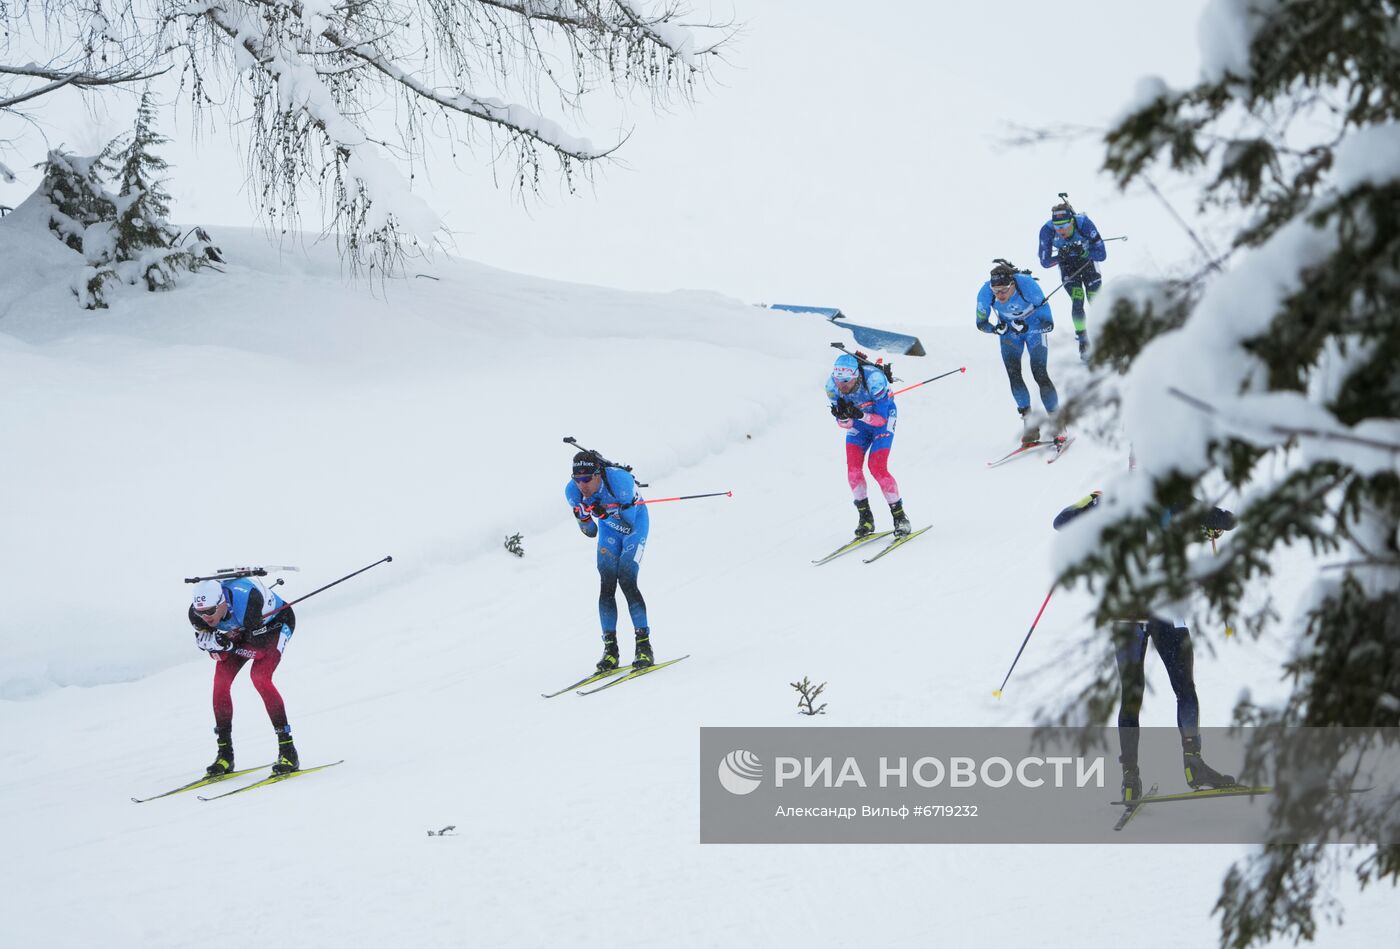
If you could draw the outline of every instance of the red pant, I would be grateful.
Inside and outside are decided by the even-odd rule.
[[[870,451],[868,458],[868,466],[887,503],[893,503],[901,498],[897,483],[887,468],[889,449]],[[848,482],[856,500],[865,500],[869,494],[863,471],[866,464],[866,449],[860,445],[847,442],[846,447],[848,474]]]
[[[280,661],[282,654],[275,644],[257,649],[243,649],[254,654],[250,673],[253,684],[262,698],[274,730],[283,731],[288,725],[283,699],[271,679]],[[249,657],[234,652],[210,653],[216,661],[213,689],[213,706],[216,728],[225,733],[231,728],[233,709],[231,685],[241,669],[249,661]]]

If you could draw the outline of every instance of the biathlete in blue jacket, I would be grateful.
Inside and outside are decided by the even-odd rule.
[[[1029,425],[1028,418],[1031,408],[1030,394],[1022,376],[1022,353],[1029,350],[1032,375],[1039,387],[1040,399],[1047,414],[1053,415],[1058,406],[1058,394],[1049,376],[1047,365],[1048,349],[1045,337],[1054,327],[1052,312],[1044,294],[1034,279],[1003,259],[997,259],[990,275],[979,291],[976,308],[976,326],[979,331],[1000,336],[1001,355],[1018,412],[1023,420],[1022,442],[1030,445],[1040,439],[1039,427]],[[996,324],[989,321],[993,312],[998,317]],[[1056,435],[1055,442],[1063,443],[1063,435]]]
[[[890,379],[883,367],[860,360],[853,354],[842,354],[836,360],[825,386],[831,413],[846,432],[845,442],[848,480],[860,518],[854,535],[858,538],[873,533],[875,529],[864,472],[867,455],[869,468],[890,509],[895,537],[911,533],[911,524],[905,513],[899,488],[887,465],[897,422],[897,408],[889,387]]]
[[[1088,361],[1090,347],[1086,324],[1085,303],[1091,302],[1102,286],[1102,277],[1095,264],[1106,260],[1106,246],[1097,228],[1087,215],[1077,213],[1066,200],[1052,208],[1050,220],[1041,227],[1039,235],[1039,257],[1043,268],[1059,267],[1061,282],[1072,299],[1072,318],[1081,359]]]
[[[1122,770],[1122,795],[1125,802],[1140,799],[1143,790],[1138,761],[1140,711],[1145,691],[1145,662],[1149,639],[1164,665],[1177,700],[1177,721],[1183,748],[1183,767],[1188,785],[1194,789],[1228,787],[1237,783],[1233,776],[1220,773],[1202,760],[1199,724],[1199,704],[1194,681],[1194,656],[1189,628],[1168,618],[1153,617],[1145,620],[1127,621],[1115,624],[1115,655],[1121,684],[1121,703],[1117,720]],[[1095,491],[1058,513],[1052,524],[1057,531],[1085,513],[1098,507],[1102,492]],[[1213,507],[1200,523],[1201,530],[1213,539],[1237,524],[1234,513]]]
[[[234,755],[231,743],[232,715],[231,684],[246,663],[252,660],[250,678],[263,701],[278,740],[278,758],[272,769],[275,774],[299,770],[299,762],[282,698],[272,679],[297,622],[291,608],[254,578],[205,579],[194,585],[188,619],[195,632],[196,644],[216,661],[212,699],[218,752],[215,761],[206,770],[210,777],[234,771]]]
[[[597,566],[600,577],[599,614],[605,651],[596,668],[601,672],[617,668],[620,663],[616,629],[618,617],[616,589],[621,585],[635,632],[634,668],[641,669],[654,664],[645,604],[637,582],[649,529],[649,515],[630,472],[620,467],[607,465],[596,453],[581,450],[573,458],[572,479],[564,491],[582,533],[597,540]]]

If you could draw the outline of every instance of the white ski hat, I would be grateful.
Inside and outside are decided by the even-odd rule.
[[[223,601],[223,589],[219,580],[207,579],[195,584],[192,594],[192,606],[197,611],[209,611],[215,608]]]

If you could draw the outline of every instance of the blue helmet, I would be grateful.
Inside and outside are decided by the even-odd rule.
[[[853,355],[843,354],[837,358],[831,373],[832,380],[837,383],[848,382],[858,379],[860,370],[858,361]]]

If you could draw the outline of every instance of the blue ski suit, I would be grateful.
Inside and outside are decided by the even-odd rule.
[[[1106,246],[1096,226],[1086,214],[1076,214],[1073,227],[1068,236],[1059,235],[1051,220],[1042,225],[1039,235],[1039,257],[1043,268],[1059,267],[1061,281],[1072,301],[1072,319],[1076,334],[1081,336],[1085,331],[1085,300],[1090,302],[1102,287],[1102,277],[1095,264],[1106,260]]]
[[[601,472],[601,484],[596,493],[585,500],[579,485],[571,479],[564,492],[582,533],[597,538],[597,566],[600,576],[599,617],[604,634],[616,632],[618,613],[615,590],[621,585],[634,629],[648,629],[646,606],[637,582],[649,530],[649,515],[646,505],[635,503],[642,500],[631,473],[619,467],[604,467]]]
[[[976,329],[986,333],[996,333],[996,326],[990,322],[990,316],[995,311],[999,322],[1009,325],[1000,340],[1001,354],[1017,409],[1024,414],[1030,407],[1030,394],[1022,376],[1022,353],[1029,350],[1032,375],[1038,385],[1042,404],[1047,413],[1053,413],[1059,404],[1057,392],[1049,376],[1047,367],[1048,349],[1045,336],[1055,328],[1050,307],[1036,280],[1019,272],[1015,276],[1016,289],[1005,304],[998,302],[992,292],[990,281],[983,284],[977,298]],[[1026,330],[1017,333],[1012,326],[1014,320],[1023,322]]]

